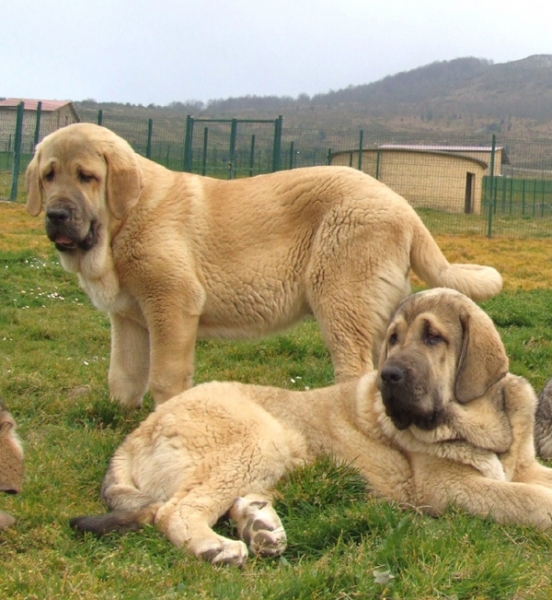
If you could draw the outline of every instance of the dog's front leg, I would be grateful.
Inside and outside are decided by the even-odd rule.
[[[111,327],[111,354],[108,378],[110,394],[113,399],[128,407],[139,407],[147,388],[149,373],[149,337],[147,329],[131,319],[115,313],[110,313]]]
[[[334,456],[357,469],[368,484],[368,489],[388,501],[396,502],[402,505],[411,505],[414,497],[413,476],[410,463],[404,454],[378,439],[372,438],[352,428],[343,432],[339,438],[339,443],[328,449]]]
[[[540,529],[549,529],[552,525],[552,490],[539,484],[504,481],[489,478],[482,475],[472,467],[447,461],[444,466],[430,457],[416,455],[414,468],[416,473],[418,497],[417,504],[428,513],[436,515],[440,514],[450,505],[455,505],[469,514],[485,518],[491,518],[500,524],[527,525]]]
[[[149,388],[157,405],[191,387],[192,383],[195,345],[199,320],[199,316],[187,316],[181,312],[167,311],[166,313],[153,315],[148,321],[150,336],[150,371]]]

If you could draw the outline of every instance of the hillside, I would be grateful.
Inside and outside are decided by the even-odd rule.
[[[495,64],[488,60],[475,58],[462,58],[434,63],[409,71],[396,74],[370,84],[355,86],[310,97],[303,94],[296,98],[271,96],[267,97],[251,96],[212,100],[207,103],[176,101],[165,107],[153,106],[145,107],[126,104],[99,104],[92,101],[74,102],[80,113],[102,108],[106,111],[155,116],[192,114],[196,117],[225,118],[273,118],[279,114],[283,115],[286,127],[337,129],[363,128],[372,130],[422,132],[462,132],[467,134],[484,131],[536,138],[552,138],[552,55],[535,55],[524,59],[507,63]]]

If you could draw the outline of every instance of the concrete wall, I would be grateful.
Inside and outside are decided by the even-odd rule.
[[[375,177],[404,197],[415,207],[433,208],[450,212],[472,212],[477,214],[481,213],[482,193],[482,178],[488,166],[479,157],[443,152],[407,150],[374,149],[363,150],[361,167],[363,171]],[[334,153],[332,157],[332,165],[348,165],[358,168],[359,161],[358,150]],[[466,190],[468,178],[470,172],[471,202],[466,203]]]

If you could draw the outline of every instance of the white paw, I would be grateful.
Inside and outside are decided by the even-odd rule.
[[[207,561],[214,565],[229,565],[243,567],[248,557],[248,551],[246,546],[243,542],[230,540],[221,537],[216,542],[210,541],[195,549],[195,553],[197,557]]]
[[[245,540],[248,544],[250,549],[253,554],[264,557],[277,556],[281,555],[285,550],[287,546],[287,538],[284,528],[280,527],[273,530],[269,530],[261,528],[255,531],[255,527],[261,524],[255,521],[252,524],[251,540]]]
[[[236,522],[239,536],[249,547],[252,553],[261,556],[279,556],[285,551],[287,544],[286,534],[280,519],[269,501],[263,497],[247,496],[236,500],[230,511],[231,518]]]

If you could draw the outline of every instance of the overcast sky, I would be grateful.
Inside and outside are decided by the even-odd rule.
[[[164,105],[176,101],[216,99],[247,95],[297,96],[302,93],[312,95],[371,82],[436,61],[472,56],[500,63],[522,59],[534,54],[552,54],[551,0],[525,0],[517,3],[500,0],[273,0],[54,0],[3,1],[0,64],[0,97],[110,101]]]

